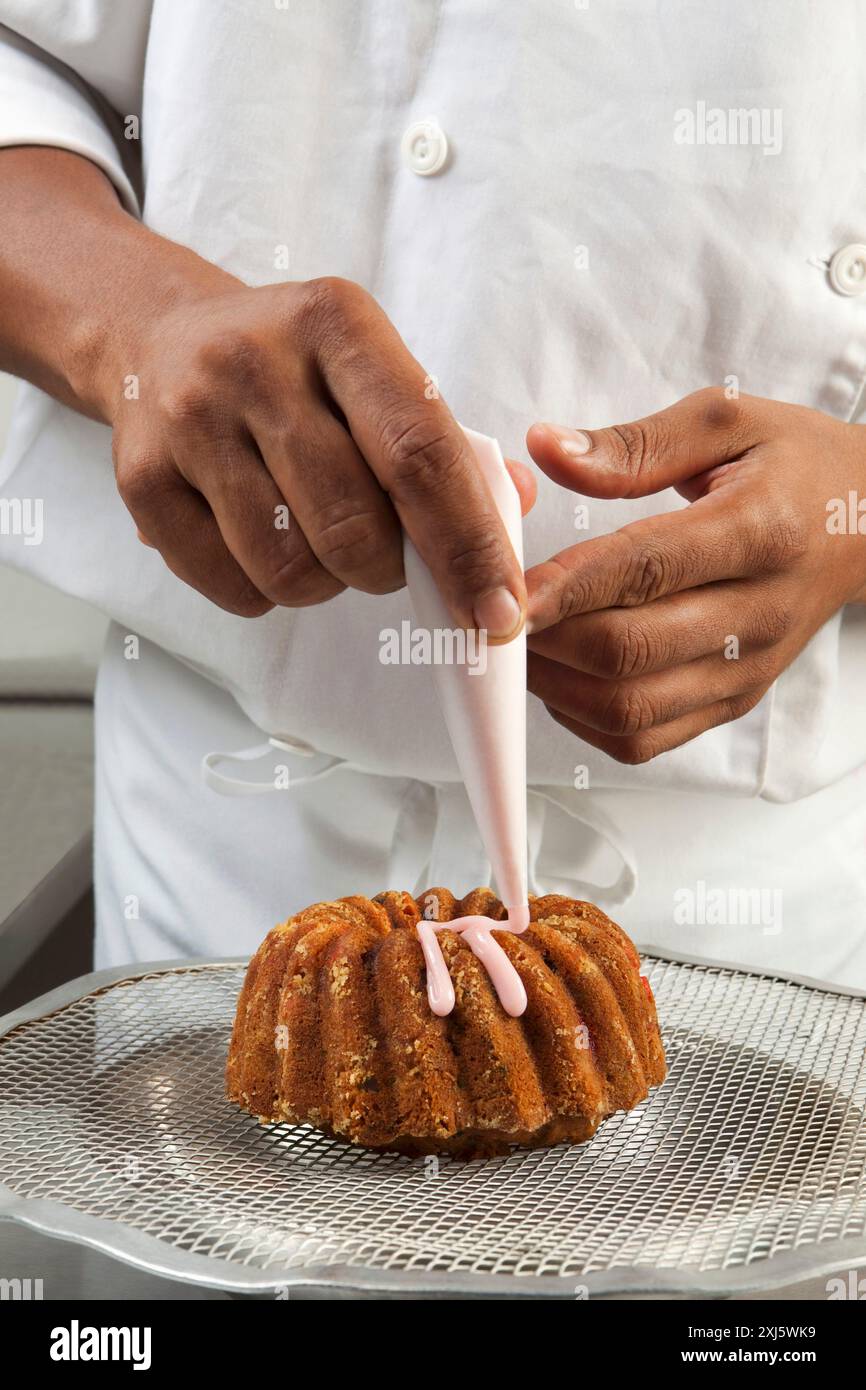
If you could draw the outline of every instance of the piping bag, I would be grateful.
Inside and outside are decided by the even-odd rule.
[[[427,969],[428,997],[432,1011],[441,1017],[451,1012],[455,1002],[454,987],[436,935],[440,930],[459,931],[486,969],[505,1011],[515,1017],[525,1012],[527,1001],[523,983],[505,951],[492,935],[492,930],[519,933],[528,927],[526,771],[526,630],[504,645],[488,645],[482,633],[472,661],[433,664],[432,670],[441,708],[477,826],[509,919],[502,923],[483,916],[470,916],[438,924],[436,902],[430,904],[434,915],[419,922],[417,929]],[[519,564],[523,565],[521,502],[495,439],[464,428],[506,528]],[[411,603],[419,626],[431,633],[454,630],[454,622],[427,567],[409,538],[404,536],[404,566]],[[467,657],[473,635],[467,633]]]

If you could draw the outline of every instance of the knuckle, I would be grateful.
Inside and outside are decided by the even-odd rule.
[[[589,607],[590,589],[588,582],[577,572],[563,562],[560,557],[554,556],[549,563],[554,569],[557,577],[554,589],[556,597],[556,612],[553,625],[561,623],[574,614],[584,612]]]
[[[744,411],[740,399],[729,397],[721,386],[709,386],[692,393],[690,399],[698,408],[700,422],[708,431],[726,434],[736,433],[742,425]]]
[[[382,432],[381,442],[382,452],[387,460],[392,486],[398,491],[427,493],[442,486],[446,486],[456,477],[461,465],[461,456],[450,433],[440,427],[439,422],[428,415],[413,414],[408,420],[403,416],[397,416],[387,423]]]
[[[343,512],[319,523],[315,538],[314,550],[320,561],[329,570],[351,578],[365,578],[375,582],[383,577],[386,570],[390,573],[390,550],[374,515],[370,512],[356,511],[349,513]]]
[[[612,432],[618,441],[619,463],[622,468],[634,477],[640,476],[649,448],[648,430],[645,422],[638,421],[612,427]]]
[[[314,329],[320,330],[343,324],[371,303],[371,298],[363,288],[355,282],[336,276],[324,276],[305,282],[299,301],[299,310],[301,318]]]
[[[659,548],[657,544],[647,539],[635,543],[627,568],[620,600],[621,606],[636,607],[650,602],[663,593],[670,592],[676,587],[678,566],[669,553]]]
[[[201,380],[191,383],[190,389],[193,403],[202,393],[209,402],[212,394],[208,383],[215,379],[221,382],[228,380],[245,391],[257,390],[262,380],[265,356],[263,343],[254,333],[233,328],[230,332],[222,332],[210,338],[200,350],[198,359],[201,367]]]
[[[760,545],[764,567],[773,570],[783,569],[802,557],[807,550],[809,541],[807,529],[802,517],[789,506],[784,504],[773,509],[770,519],[761,531]]]
[[[732,459],[747,453],[755,444],[760,431],[753,404],[749,397],[729,396],[725,388],[713,386],[700,389],[687,399],[696,408],[693,413],[696,419],[698,432],[711,436],[715,442],[714,447],[722,451],[723,458]]]
[[[274,603],[263,594],[245,577],[238,589],[233,593],[225,605],[232,612],[239,616],[253,618],[262,616],[273,608]]]
[[[724,702],[723,709],[724,713],[723,722],[732,722],[742,718],[753,710],[763,697],[764,691],[762,689],[749,691],[730,698]]]
[[[189,378],[176,384],[171,390],[164,395],[160,403],[161,413],[171,429],[182,430],[203,425],[211,419],[213,394],[204,373]]]
[[[614,446],[618,466],[634,483],[638,483],[642,474],[667,452],[675,448],[677,444],[675,422],[663,412],[644,419],[612,427],[612,435],[617,442]]]
[[[644,628],[636,623],[618,621],[613,615],[603,618],[590,637],[581,645],[581,654],[594,674],[610,679],[622,679],[641,674],[649,664],[651,656],[649,638]]]
[[[637,686],[619,686],[599,702],[596,714],[604,732],[619,738],[630,738],[656,723],[655,713],[645,695]]]
[[[133,514],[148,510],[164,489],[164,470],[160,459],[152,453],[144,452],[127,456],[118,455],[116,463],[116,480],[118,491],[124,503]]]
[[[622,739],[609,746],[608,750],[610,755],[617,761],[625,765],[634,766],[645,764],[654,758],[660,750],[656,742],[645,735],[640,735]]]
[[[609,679],[617,679],[621,673],[622,645],[619,634],[612,621],[605,619],[594,629],[588,638],[578,639],[578,647],[582,657],[592,674]]]
[[[276,553],[269,559],[261,587],[266,596],[281,606],[293,607],[310,605],[325,601],[341,591],[343,584],[320,565],[312,552],[307,547],[293,550],[288,554]]]
[[[487,583],[501,556],[500,537],[492,528],[479,527],[473,530],[459,548],[448,551],[448,570],[460,589],[473,592],[480,590]]]
[[[761,647],[774,645],[790,631],[795,617],[792,605],[784,599],[772,598],[764,598],[756,614],[754,635],[753,639],[756,646]]]
[[[752,655],[749,659],[746,666],[746,676],[750,683],[756,687],[760,685],[769,686],[777,675],[775,652],[771,651],[761,651]]]
[[[620,629],[618,635],[618,668],[614,674],[620,678],[640,675],[649,668],[653,661],[654,648],[649,634],[645,627],[636,622],[626,622]]]

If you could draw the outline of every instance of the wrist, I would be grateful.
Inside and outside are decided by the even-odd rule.
[[[140,224],[133,223],[121,254],[113,247],[111,278],[103,291],[71,327],[66,342],[66,376],[85,412],[112,426],[121,403],[140,388],[142,371],[152,344],[159,341],[159,323],[170,313],[185,304],[193,305],[230,290],[244,288],[241,281],[188,249],[155,234]]]

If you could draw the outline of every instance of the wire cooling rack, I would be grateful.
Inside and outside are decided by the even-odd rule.
[[[774,1287],[866,1261],[866,1001],[784,980],[650,958],[643,964],[657,998],[670,1076],[637,1110],[610,1118],[588,1145],[522,1152],[481,1162],[369,1154],[299,1127],[263,1127],[223,1099],[223,1062],[245,965],[238,961],[170,963],[131,977],[115,970],[87,976],[0,1021],[0,1215],[95,1246],[154,1273],[233,1291],[330,1291],[334,1296],[565,1297],[623,1293],[720,1295]]]

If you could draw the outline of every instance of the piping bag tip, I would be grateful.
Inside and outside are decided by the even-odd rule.
[[[512,932],[519,934],[526,930],[530,923],[530,910],[528,901],[524,900],[517,905],[507,906],[508,920],[508,927]]]

